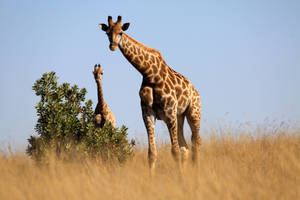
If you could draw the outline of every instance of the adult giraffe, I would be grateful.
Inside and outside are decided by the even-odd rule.
[[[201,114],[201,107],[200,98],[198,93],[189,80],[169,67],[164,60],[159,51],[145,46],[124,33],[129,28],[129,23],[122,24],[122,17],[118,16],[117,22],[113,23],[111,15],[108,18],[108,25],[99,23],[99,27],[107,34],[110,43],[109,47],[114,52],[118,46],[125,58],[143,75],[143,81],[139,93],[141,100],[141,104],[143,119],[147,130],[149,147],[148,154],[149,165],[151,174],[153,175],[157,158],[157,152],[155,142],[155,119],[162,120],[167,124],[170,135],[172,147],[172,154],[178,164],[179,169],[182,173],[182,164],[185,165],[188,155],[188,147],[183,135],[183,130],[184,118],[186,117],[192,132],[192,159],[197,162],[201,140],[199,133]]]

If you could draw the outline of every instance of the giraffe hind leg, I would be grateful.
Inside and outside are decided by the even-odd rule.
[[[187,118],[188,123],[191,129],[192,133],[191,142],[192,140],[192,156],[193,162],[197,165],[198,165],[199,159],[199,154],[201,142],[201,138],[199,134],[200,128],[201,112],[200,101],[196,104],[195,104],[188,108],[186,116]]]
[[[177,117],[177,124],[178,140],[180,148],[181,154],[181,160],[183,169],[185,168],[187,160],[188,160],[188,154],[189,154],[188,150],[188,146],[185,140],[183,132],[184,119],[184,115],[180,115],[178,116]]]
[[[172,150],[171,148],[172,155],[176,163],[177,163],[177,167],[179,171],[179,175],[181,176],[183,171],[182,168],[181,155],[179,143],[178,139],[177,124],[177,116],[174,112],[172,115],[168,116],[168,117],[165,121],[166,124],[168,128],[171,140],[171,142]]]

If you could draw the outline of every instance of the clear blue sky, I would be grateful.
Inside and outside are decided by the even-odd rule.
[[[126,33],[145,45],[158,49],[162,54],[169,66],[189,78],[200,93],[203,108],[202,129],[220,120],[231,121],[262,121],[266,118],[281,120],[300,121],[300,1],[296,0],[269,1],[265,0],[239,1],[179,1],[141,1],[135,0],[107,1],[30,1],[0,0],[0,7],[0,87],[1,91],[0,106],[0,144],[8,141],[25,146],[27,137],[34,133],[33,129],[37,118],[34,107],[38,100],[31,88],[34,82],[45,72],[55,71],[60,78],[60,82],[69,82],[88,89],[88,98],[96,102],[96,86],[91,72],[95,63],[101,63],[105,71],[103,82],[104,96],[116,116],[118,125],[124,124],[129,127],[130,137],[145,137],[145,129],[142,120],[138,92],[143,77],[124,59],[119,50],[112,53],[108,47],[109,43],[106,35],[96,25],[107,21],[107,16],[112,15],[115,21],[117,15],[123,15],[123,21],[132,23]],[[164,126],[160,121],[157,126],[158,135],[166,134]]]

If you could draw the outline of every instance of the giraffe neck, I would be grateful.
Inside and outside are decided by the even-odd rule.
[[[144,45],[138,42],[129,36],[124,33],[123,32],[122,37],[122,38],[119,44],[119,47],[122,53],[131,64],[142,74],[144,78],[149,78],[150,76],[152,80],[153,78],[159,69],[160,66],[163,61],[161,54],[156,50],[152,48],[147,47]]]
[[[103,111],[105,108],[106,103],[105,102],[103,96],[103,91],[102,87],[101,80],[96,80],[97,86],[97,90],[98,100],[99,110],[100,108],[99,112],[103,112]]]

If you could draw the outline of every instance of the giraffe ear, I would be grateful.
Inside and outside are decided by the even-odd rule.
[[[125,31],[129,28],[130,23],[124,23],[122,26],[122,30]]]
[[[99,24],[100,29],[104,30],[102,31],[107,31],[108,30],[108,26],[105,24]]]

